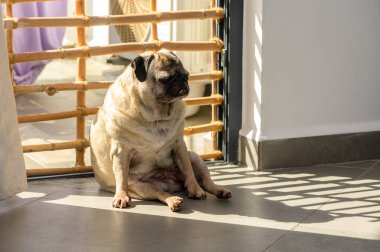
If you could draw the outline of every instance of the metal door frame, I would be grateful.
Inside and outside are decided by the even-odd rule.
[[[239,131],[241,127],[242,117],[242,70],[243,26],[243,20],[244,0],[218,0],[218,6],[223,7],[225,12],[225,17],[223,21],[219,22],[218,31],[218,35],[224,42],[224,50],[219,56],[220,67],[224,72],[224,85],[220,84],[219,87],[219,92],[224,96],[224,105],[219,112],[220,119],[224,121],[224,131],[219,133],[218,147],[222,150],[225,162],[234,163],[238,162],[239,142]]]

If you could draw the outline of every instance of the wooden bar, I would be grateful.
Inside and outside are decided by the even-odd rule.
[[[198,106],[209,105],[216,104],[214,105],[219,105],[223,103],[223,98],[221,95],[217,94],[218,95],[213,95],[206,97],[187,98],[185,99],[184,100],[188,106]]]
[[[155,22],[158,22],[160,17],[156,11],[157,11],[157,7],[156,0],[151,0],[151,14],[152,14],[156,15],[156,19],[151,23],[152,36],[152,40],[154,41],[158,41],[159,40],[158,36],[157,27],[157,23]],[[162,13],[161,14],[162,16]]]
[[[208,80],[219,80],[223,79],[224,75],[222,71],[211,71],[213,72],[206,73],[202,73],[190,74],[189,78],[189,82],[199,81]]]
[[[220,51],[223,47],[223,42],[220,40],[213,40],[215,41],[180,42],[158,41],[154,42],[134,43],[124,43],[101,46],[87,47],[89,46],[83,46],[75,48],[51,50],[34,52],[14,54],[14,63],[59,59],[71,59],[81,57],[97,56],[102,55],[130,52],[137,52],[141,53],[147,51],[158,51],[161,49],[166,49],[174,51]]]
[[[213,8],[215,9],[197,10],[191,10],[171,12],[156,12],[154,9],[153,13],[141,14],[117,15],[104,16],[60,17],[42,17],[20,18],[7,17],[3,21],[5,29],[31,28],[63,27],[87,27],[109,25],[120,25],[144,23],[152,23],[152,36],[153,40],[158,40],[157,29],[157,23],[161,22],[181,20],[218,19],[224,17],[223,9],[219,8]]]
[[[220,51],[222,50],[224,45],[222,41],[220,40],[215,40],[213,41],[199,41],[195,42],[181,41],[177,42],[165,41],[159,41],[160,45],[159,49],[163,49],[162,48],[173,51]]]
[[[36,85],[38,84],[30,85],[21,85],[15,86],[13,87],[15,95],[16,94],[24,94],[38,92],[44,92],[48,94],[49,95],[53,95],[58,92],[61,91],[66,91],[87,90],[102,89],[106,89],[111,85],[112,85],[114,81],[109,81],[87,82],[82,82],[78,81],[76,82],[62,83],[42,84]]]
[[[219,159],[223,157],[223,153],[222,152],[218,150],[214,150],[214,151],[208,153],[204,153],[200,154],[200,157],[203,159]]]
[[[18,118],[18,122],[21,123],[26,123],[37,122],[55,120],[65,119],[77,117],[82,116],[92,115],[97,113],[98,108],[78,108],[78,109],[70,111],[58,112],[48,113],[34,114],[19,116]]]
[[[76,81],[78,81],[86,83],[86,55],[81,57],[77,58],[77,74]],[[81,114],[77,117],[76,128],[76,138],[81,139],[85,138],[85,115]],[[79,48],[80,47],[86,46],[86,42],[85,27],[77,27],[76,31],[77,35],[76,44]],[[85,90],[77,90],[77,110],[86,109],[86,94]],[[85,17],[85,0],[75,0],[75,16]],[[85,166],[84,157],[84,148],[76,148],[76,159],[75,166],[78,167]]]
[[[211,71],[216,71],[217,69],[217,56],[216,52],[211,52]],[[211,104],[211,121],[213,122],[218,120],[217,108],[217,104],[213,104],[212,106]],[[211,40],[217,39],[216,32],[216,21],[212,19],[211,24]],[[217,142],[217,132],[213,132],[211,133],[212,143],[212,147],[213,151],[218,149]],[[218,92],[217,87],[218,81],[216,80],[212,80],[211,87],[211,94],[215,96]],[[210,0],[210,8],[215,8],[215,0]]]
[[[35,176],[42,176],[55,175],[74,174],[79,173],[77,174],[91,172],[93,171],[92,166],[74,166],[76,167],[64,168],[36,168],[29,169],[31,168],[26,169],[26,173],[28,177]]]
[[[191,135],[206,132],[212,132],[214,131],[219,132],[223,130],[223,122],[219,121],[215,121],[208,124],[192,126],[190,127],[186,127],[184,130],[184,135]]]
[[[75,82],[61,83],[41,84],[37,84],[19,85],[13,87],[15,94],[24,94],[38,92],[44,92],[51,96],[55,94],[60,91],[68,91],[83,90],[106,89],[115,82],[113,81],[108,81],[86,82],[77,81]],[[200,73],[190,74],[189,79],[190,84],[194,82],[206,80],[219,80],[223,78],[223,71],[214,71],[207,73]]]
[[[14,55],[14,63],[26,62],[37,61],[45,60],[62,59],[71,59],[79,57],[84,56],[86,52],[84,48],[67,48],[69,49],[64,49],[50,50],[34,52],[20,53]]]
[[[26,145],[22,147],[23,149],[23,153],[37,152],[46,151],[51,151],[68,149],[79,148],[85,148],[89,146],[89,144],[88,140],[84,139],[79,139],[71,141],[54,143],[45,144],[31,145]]]
[[[37,122],[55,120],[65,119],[77,117],[83,112],[79,110],[71,110],[73,111],[69,111],[50,113],[32,114],[28,115],[18,116],[18,123],[24,123]]]

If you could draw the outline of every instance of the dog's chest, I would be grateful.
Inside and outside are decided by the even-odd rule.
[[[178,137],[178,132],[183,130],[178,125],[165,123],[155,122],[150,127],[146,127],[146,132],[143,138],[140,139],[139,144],[136,143],[134,150],[138,151],[133,159],[131,169],[139,173],[145,174],[158,167],[164,168],[173,166],[172,150],[175,143]]]
[[[179,125],[175,123],[177,122],[167,121],[162,122],[158,121],[156,121],[151,123],[149,127],[145,127],[145,137],[149,137],[152,142],[152,145],[156,145],[158,146],[163,145],[167,142],[172,140],[177,134],[180,130]]]
[[[129,127],[128,130],[119,131],[119,136],[121,136],[124,141],[126,145],[140,153],[150,154],[158,152],[163,149],[170,148],[174,143],[183,131],[180,124],[173,122],[151,122]]]
[[[161,122],[157,121],[153,123],[152,132],[154,135],[160,138],[167,138],[171,136],[173,134],[170,134],[174,132],[178,129],[177,128],[173,122]]]

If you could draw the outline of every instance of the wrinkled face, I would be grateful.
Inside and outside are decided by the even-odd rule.
[[[181,62],[174,53],[167,51],[162,51],[152,54],[139,56],[131,62],[131,66],[134,70],[135,76],[141,83],[141,85],[145,85],[144,89],[154,95],[158,102],[167,103],[171,103],[187,96],[189,92],[188,80],[189,74],[184,68]]]

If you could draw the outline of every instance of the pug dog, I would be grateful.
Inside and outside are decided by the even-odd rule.
[[[147,200],[158,200],[168,205],[172,211],[179,211],[183,203],[183,198],[171,194],[186,189],[190,199],[206,199],[206,191],[221,199],[227,199],[231,197],[231,191],[214,183],[204,162],[196,153],[188,151],[183,138],[185,104],[182,99],[188,95],[189,91],[188,81],[189,75],[178,58],[173,52],[161,50],[155,53],[146,53],[136,57],[110,87],[105,97],[104,104],[99,110],[90,128],[91,161],[96,180],[104,190],[115,193],[112,204],[116,208],[124,208],[129,206],[132,198]]]

